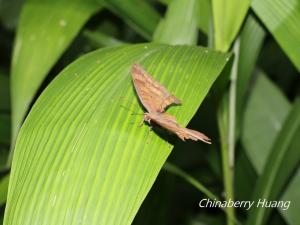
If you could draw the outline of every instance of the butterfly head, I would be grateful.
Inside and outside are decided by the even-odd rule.
[[[161,113],[150,113],[146,112],[145,111],[143,120],[149,123],[152,121],[150,120],[152,120],[156,121],[160,114],[161,116]]]
[[[149,123],[150,123],[150,122],[152,118],[150,113],[145,113],[144,116],[143,120]]]

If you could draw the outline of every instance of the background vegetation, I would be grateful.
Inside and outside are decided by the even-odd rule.
[[[300,175],[299,171],[300,145],[300,102],[299,98],[300,42],[300,2],[295,0],[160,0],[42,0],[1,0],[0,5],[0,89],[1,93],[0,116],[1,175],[0,188],[1,218],[5,224],[222,224],[284,224],[295,225],[300,223]],[[212,146],[202,143],[184,142],[156,127],[149,133],[147,125],[139,126],[141,119],[142,109],[134,92],[130,76],[130,67],[133,62],[140,63],[184,103],[180,107],[172,107],[168,111],[176,116],[181,124],[202,131],[212,138]],[[249,211],[238,209],[199,208],[198,203],[203,198],[219,199],[254,200],[265,198],[271,200],[290,200],[291,204],[288,210],[264,208],[254,208]]]

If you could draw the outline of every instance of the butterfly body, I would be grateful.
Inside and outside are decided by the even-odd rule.
[[[135,63],[132,66],[131,71],[133,83],[137,94],[141,102],[147,111],[144,115],[144,121],[149,123],[153,122],[164,128],[169,131],[175,133],[179,138],[183,140],[190,139],[196,141],[200,140],[206,143],[210,143],[210,139],[202,133],[197,131],[182,127],[178,124],[175,117],[164,112],[170,105],[177,104],[175,105],[181,104],[181,101],[173,95],[168,92],[165,87],[158,82],[139,65]]]

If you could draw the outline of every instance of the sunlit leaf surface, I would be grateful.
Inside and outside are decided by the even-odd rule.
[[[262,21],[291,60],[300,72],[300,15],[300,4],[299,0],[254,0],[251,5],[255,12]]]
[[[186,125],[195,113],[206,94],[228,60],[229,55],[198,47],[189,47],[183,46],[173,47],[155,44],[136,45],[108,48],[93,52],[81,58],[65,69],[46,89],[34,105],[21,130],[17,142],[14,156],[4,224],[77,224],[123,224],[130,224],[157,176],[173,146],[162,138],[168,138],[169,134],[163,132],[160,136],[154,132],[149,132],[147,125],[139,126],[143,115],[132,115],[132,111],[139,113],[143,112],[133,89],[130,72],[130,68],[133,62],[138,62],[183,102],[183,106],[173,107],[167,111],[176,116],[181,125]]]
[[[173,0],[168,6],[168,10],[164,19],[161,20],[154,34],[153,40],[156,42],[168,44],[196,44],[198,36],[198,28],[197,24],[199,15],[199,9],[200,5],[198,0]]]
[[[16,136],[19,128],[33,98],[50,69],[69,45],[82,26],[93,13],[99,9],[100,5],[91,0],[75,0],[71,1],[65,0],[46,0],[42,1],[36,0],[27,0],[22,11],[16,37],[13,54],[11,83],[12,103],[12,118],[13,140]]]
[[[212,6],[214,26],[214,40],[215,48],[222,51],[227,51],[230,47],[240,28],[243,22],[249,7],[251,0],[245,0],[242,1],[238,0],[229,0],[225,1],[221,0],[212,0]]]

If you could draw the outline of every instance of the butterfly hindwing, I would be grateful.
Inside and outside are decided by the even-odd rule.
[[[152,121],[160,126],[173,133],[177,135],[180,139],[184,141],[188,139],[195,141],[201,140],[202,141],[209,144],[211,143],[209,138],[201,132],[182,127],[178,124],[175,117],[166,113],[154,114],[156,113],[146,113],[145,116],[148,121]]]

